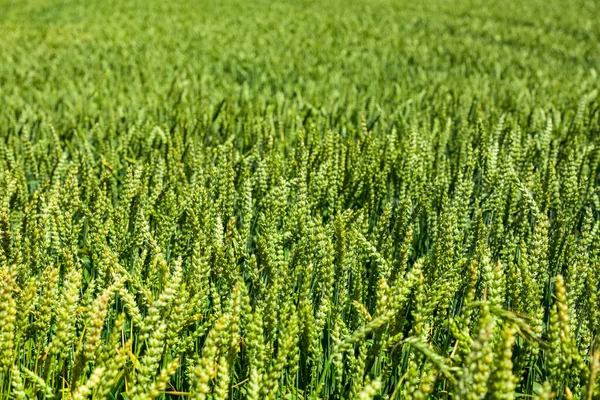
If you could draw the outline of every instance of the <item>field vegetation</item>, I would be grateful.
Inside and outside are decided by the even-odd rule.
[[[600,399],[600,297],[600,2],[592,1],[529,0],[317,1],[0,0],[0,399],[425,399]]]

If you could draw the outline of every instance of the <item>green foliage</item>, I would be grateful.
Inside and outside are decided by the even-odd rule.
[[[600,312],[600,127],[598,2],[586,1],[484,2],[480,0],[401,2],[388,0],[360,1],[143,1],[0,0],[0,309],[0,399],[158,399],[173,398],[218,399],[414,398],[509,399],[516,397],[598,399]]]

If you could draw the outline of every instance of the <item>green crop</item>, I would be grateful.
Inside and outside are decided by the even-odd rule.
[[[0,399],[450,399],[600,399],[600,214],[600,5],[597,1],[513,0],[336,1],[148,0],[0,0]]]

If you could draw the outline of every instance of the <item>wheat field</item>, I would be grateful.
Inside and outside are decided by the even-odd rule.
[[[145,0],[0,0],[0,399],[268,399],[600,399],[600,297],[600,2],[591,1],[375,0],[270,0]]]

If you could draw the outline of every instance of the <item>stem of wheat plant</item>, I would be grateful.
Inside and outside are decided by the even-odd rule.
[[[406,2],[387,0],[313,1],[159,0],[96,1],[0,0],[0,283],[0,399],[196,399],[201,400],[384,399],[600,399],[600,213],[599,3],[591,1],[511,0],[497,4],[476,0]]]

